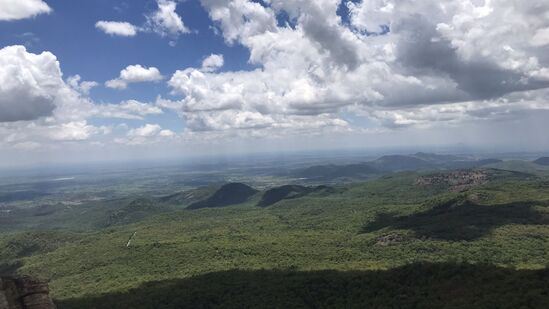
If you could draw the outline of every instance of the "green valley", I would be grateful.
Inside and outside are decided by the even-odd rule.
[[[462,308],[475,301],[479,307],[508,308],[541,308],[549,302],[549,177],[527,173],[486,168],[475,169],[416,171],[387,173],[367,182],[359,181],[333,187],[281,186],[261,189],[240,183],[197,189],[157,197],[117,200],[122,206],[104,206],[98,209],[116,208],[102,213],[96,209],[93,216],[87,216],[87,206],[79,211],[85,218],[72,214],[54,215],[50,218],[95,222],[84,229],[77,224],[20,231],[16,229],[0,234],[0,270],[20,275],[27,274],[49,280],[52,295],[60,308],[108,308],[110,303],[119,308],[198,308],[287,307],[377,307],[404,307],[439,308],[442,303],[449,308]],[[200,202],[190,198],[199,193]],[[43,220],[47,217],[33,214]]]

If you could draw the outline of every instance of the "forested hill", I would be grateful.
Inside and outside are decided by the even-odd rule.
[[[0,235],[0,270],[21,275],[28,274],[49,280],[51,293],[61,308],[108,308],[114,304],[122,308],[168,308],[194,307],[213,308],[270,307],[365,307],[438,308],[483,307],[506,308],[542,308],[549,302],[546,265],[549,242],[549,179],[531,174],[490,169],[395,173],[368,182],[351,184],[344,187],[282,186],[260,191],[239,185],[243,193],[235,204],[222,207],[190,209],[175,205],[147,217],[132,216],[132,220],[86,232],[62,229],[4,233]],[[130,213],[156,210],[166,199],[160,197],[124,202],[122,209]],[[216,189],[205,200],[216,201]],[[180,199],[168,194],[171,204]]]

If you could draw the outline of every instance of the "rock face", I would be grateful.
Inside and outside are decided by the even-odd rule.
[[[454,171],[447,173],[436,174],[427,176],[423,176],[416,179],[415,184],[423,186],[439,185],[448,186],[450,191],[455,192],[461,192],[466,191],[470,189],[484,184],[488,182],[488,176],[484,171],[473,170],[469,171],[465,170],[463,171]]]
[[[0,309],[57,309],[49,295],[49,288],[46,282],[28,277],[16,278],[7,278],[2,277],[0,280]]]
[[[405,239],[405,237],[401,235],[397,234],[389,234],[377,238],[376,241],[376,245],[384,246],[388,246],[393,244],[397,244],[403,242]]]

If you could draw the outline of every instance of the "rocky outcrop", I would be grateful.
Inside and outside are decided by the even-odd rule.
[[[57,309],[49,295],[49,288],[46,282],[28,277],[16,278],[0,277],[0,309]]]
[[[404,241],[405,241],[405,237],[401,235],[397,234],[389,234],[377,238],[376,241],[376,245],[385,246],[387,246],[400,243]]]
[[[462,192],[484,184],[488,182],[488,175],[486,172],[478,170],[463,170],[459,171],[455,171],[444,173],[435,174],[427,176],[423,176],[416,179],[415,184],[423,186],[435,186],[440,185],[449,187],[449,190],[453,192]]]

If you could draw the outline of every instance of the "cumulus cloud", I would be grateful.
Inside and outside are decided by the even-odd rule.
[[[112,126],[106,125],[95,125],[94,120],[100,118],[113,118],[142,120],[151,115],[158,115],[163,113],[162,109],[154,104],[130,100],[115,104],[99,104],[94,102],[86,96],[90,89],[96,86],[95,82],[85,81],[78,75],[68,77],[66,82],[62,79],[63,75],[56,57],[50,51],[39,54],[28,53],[24,46],[9,46],[0,50],[0,148],[7,146],[18,150],[30,150],[45,147],[53,147],[61,142],[82,142],[96,143],[98,138],[110,136],[113,130]],[[133,75],[130,73],[121,75],[128,81],[137,81],[147,77]],[[172,132],[168,130],[160,130],[157,134],[159,138],[166,138],[172,136]]]
[[[211,0],[202,0],[201,3],[208,11],[210,17],[213,21],[218,23],[222,31],[223,36],[228,43],[245,40],[255,35],[269,31],[274,31],[277,29],[276,24],[276,19],[274,11],[261,5],[260,3],[244,0],[227,1]]]
[[[366,112],[367,115],[377,120],[383,125],[387,127],[394,128],[417,126],[428,128],[442,124],[456,126],[463,125],[468,122],[479,122],[496,120],[500,121],[505,120],[516,120],[523,116],[527,111],[549,111],[549,104],[545,104],[549,98],[549,89],[544,89],[520,93],[508,94],[496,100],[486,100],[481,102],[475,101],[417,106],[392,110],[378,110],[372,109]],[[366,111],[358,111],[358,113],[362,113]]]
[[[106,135],[111,132],[111,128],[107,126],[96,126],[89,124],[87,120],[83,119],[75,121],[65,121],[54,119],[47,121],[37,121],[14,124],[4,124],[0,133],[0,146],[7,145],[17,148],[27,145],[32,145],[38,147],[44,145],[52,145],[52,142],[81,142],[86,141],[95,136],[102,135]]]
[[[134,100],[130,100],[115,104],[96,104],[95,109],[94,116],[108,118],[133,119],[139,119],[141,120],[150,115],[158,115],[163,113],[161,109],[157,106],[150,104],[144,103]]]
[[[465,122],[485,123],[496,120],[519,118],[528,113],[547,110],[549,79],[548,33],[549,25],[549,4],[542,1],[490,0],[455,0],[445,1],[383,0],[345,1],[348,10],[341,10],[340,0],[277,0],[263,1],[241,0],[200,0],[216,30],[228,45],[241,45],[249,51],[249,62],[254,69],[235,71],[223,69],[223,55],[208,55],[198,67],[182,67],[169,77],[168,84],[174,99],[158,98],[154,104],[131,101],[114,104],[95,104],[85,97],[91,85],[71,77],[64,83],[55,57],[50,54],[14,56],[19,62],[10,60],[0,64],[0,106],[10,106],[12,113],[7,121],[36,119],[35,128],[26,122],[18,135],[11,123],[0,126],[0,136],[12,145],[43,141],[27,137],[48,126],[76,132],[65,136],[86,137],[81,132],[94,123],[89,118],[104,117],[144,120],[167,109],[175,111],[186,121],[186,136],[208,136],[219,139],[220,133],[235,136],[278,136],[286,134],[317,134],[329,131],[345,132],[356,129],[353,117],[363,117],[370,124],[392,129],[410,127],[428,128],[434,125],[458,125]],[[189,31],[176,11],[177,1],[158,0],[158,11],[148,14],[146,23],[135,31],[148,31],[172,38]],[[122,89],[135,82],[159,81],[163,78],[157,68],[134,65],[122,70],[119,77],[106,83],[108,87]],[[168,136],[182,137],[151,124],[125,132],[118,141],[128,144],[149,143]],[[103,132],[99,126],[88,130],[90,138]],[[16,104],[11,100],[2,100],[8,95],[25,98]],[[21,76],[15,84],[10,76]]]
[[[548,22],[549,5],[536,1],[525,4],[510,0],[460,0],[444,1],[380,0],[347,2],[349,15],[345,23],[338,14],[340,0],[299,1],[274,0],[267,2],[242,0],[200,0],[228,44],[240,43],[250,51],[250,62],[260,68],[251,71],[218,72],[208,67],[180,69],[168,80],[174,94],[181,95],[183,99],[166,104],[178,109],[190,127],[199,130],[221,130],[247,128],[273,127],[278,123],[292,124],[291,117],[330,115],[331,119],[342,121],[342,111],[354,111],[392,127],[424,124],[429,117],[411,115],[442,113],[442,117],[465,120],[454,113],[444,113],[436,106],[456,106],[467,104],[494,109],[506,109],[508,105],[494,103],[508,96],[546,89],[549,85],[549,60],[544,50]],[[539,104],[521,104],[519,98],[513,110],[541,108]],[[494,117],[497,113],[489,112],[488,117]],[[287,21],[279,22],[286,15]],[[323,122],[331,126],[334,122]]]
[[[77,74],[78,75],[71,76],[67,78],[67,83],[69,86],[85,95],[88,95],[91,89],[98,86],[99,85],[97,82],[93,81],[82,81],[82,80],[81,76]]]
[[[49,135],[51,139],[58,141],[80,141],[87,140],[91,135],[96,134],[101,130],[91,125],[88,125],[86,121],[79,121],[77,122],[72,122],[64,123],[58,126],[54,126],[49,128],[50,130]]]
[[[127,22],[103,21],[98,21],[95,25],[96,28],[110,35],[117,36],[121,36],[132,37],[136,35],[138,30],[137,27]]]
[[[0,122],[6,122],[37,119],[37,118],[51,115],[56,106],[55,102],[59,95],[60,90],[64,84],[58,61],[54,55],[48,52],[37,54],[28,53],[25,47],[21,46],[8,46],[0,50],[0,111]]]
[[[33,17],[40,14],[46,14],[51,12],[52,10],[47,3],[41,0],[0,0],[0,21],[7,21],[23,19]]]
[[[146,19],[145,23],[139,27],[128,22],[114,21],[98,21],[95,26],[102,31],[109,35],[131,37],[135,36],[140,32],[150,32],[155,33],[163,37],[167,36],[173,39],[177,39],[182,34],[190,33],[191,31],[185,25],[181,17],[176,11],[177,5],[177,1],[169,0],[156,0],[157,6],[158,6],[157,10],[145,15]],[[176,44],[175,40],[169,42],[173,46]]]
[[[161,131],[162,130],[160,126],[156,124],[147,124],[142,127],[137,128],[133,129],[128,132],[128,136],[133,137],[149,137],[158,135]]]
[[[108,127],[97,127],[88,123],[87,119],[98,113],[96,105],[88,99],[82,95],[91,89],[93,82],[82,82],[80,76],[70,76],[65,84],[58,60],[50,51],[39,54],[28,53],[24,46],[10,46],[0,49],[0,145],[10,145],[18,149],[25,149],[36,148],[53,141],[81,141],[86,140],[95,135],[108,132]]]
[[[147,16],[147,21],[144,28],[163,36],[171,35],[169,36],[176,36],[175,37],[181,34],[188,33],[191,31],[184,25],[183,21],[176,11],[177,3],[176,1],[164,0],[157,0],[158,10]]]
[[[208,72],[216,71],[217,69],[221,68],[224,64],[224,59],[223,55],[213,54],[211,54],[211,55],[204,59],[202,63],[202,70]]]
[[[416,16],[401,20],[394,26],[394,31],[400,35],[411,39],[399,41],[397,47],[397,58],[405,67],[407,73],[419,76],[427,76],[443,78],[448,78],[456,84],[455,91],[448,90],[448,101],[457,100],[483,99],[499,97],[507,93],[549,87],[548,81],[530,77],[527,73],[515,68],[507,68],[500,65],[498,61],[494,61],[481,56],[467,59],[459,54],[459,50],[453,46],[451,41],[440,34],[434,25],[429,22],[426,17],[419,17]],[[438,28],[444,28],[439,23]]]
[[[384,25],[386,30],[390,25],[391,17],[394,11],[395,7],[394,1],[388,0],[372,0],[370,1],[364,1],[356,2],[348,1],[346,4],[350,12],[352,25],[358,29],[372,33],[379,33],[384,31]]]
[[[106,87],[117,89],[127,89],[128,84],[132,83],[149,82],[156,82],[162,80],[163,76],[161,75],[159,70],[155,67],[151,67],[147,68],[140,65],[130,65],[121,71],[119,77],[116,79],[110,80],[105,83]]]
[[[172,130],[163,129],[159,124],[145,124],[144,126],[132,129],[128,131],[126,138],[120,138],[116,140],[118,143],[130,145],[137,145],[148,144],[157,142],[175,137],[176,135]]]

